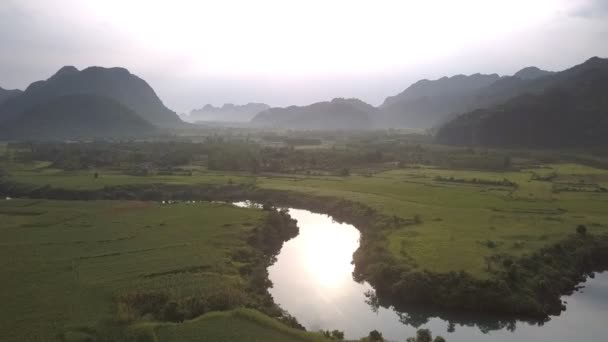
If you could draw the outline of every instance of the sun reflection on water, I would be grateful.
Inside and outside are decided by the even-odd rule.
[[[359,233],[351,226],[338,224],[326,215],[311,215],[305,210],[290,209],[290,215],[298,220],[299,226],[306,226],[307,230],[301,230],[296,246],[290,246],[294,251],[295,262],[302,265],[306,273],[307,281],[324,290],[337,290],[352,280],[352,272],[354,267],[351,263],[353,253],[358,245]],[[345,234],[345,229],[350,233]]]

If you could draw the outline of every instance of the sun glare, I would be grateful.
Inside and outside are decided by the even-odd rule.
[[[475,0],[455,1],[326,1],[314,0],[303,2],[271,0],[259,1],[119,1],[115,0],[90,1],[80,4],[106,28],[120,31],[124,38],[145,50],[190,67],[189,71],[211,75],[266,76],[347,74],[357,72],[380,72],[428,62],[428,56],[447,56],[460,52],[461,48],[501,38],[543,23],[554,13],[546,9],[551,0],[503,2]]]
[[[351,241],[343,241],[330,239],[332,234],[328,234],[327,240],[318,241],[316,248],[308,251],[304,257],[306,260],[306,265],[310,275],[315,278],[317,283],[326,288],[339,288],[343,282],[349,280],[352,276],[353,267],[350,263],[352,256],[352,251],[356,248]]]
[[[299,238],[301,242],[299,254],[308,279],[324,289],[338,289],[345,283],[352,280],[353,265],[351,264],[352,254],[357,249],[359,234],[354,227],[342,224],[337,224],[328,217],[321,215],[300,215],[300,210],[291,210],[291,215],[298,219],[299,226],[307,226],[306,231],[301,231]],[[349,234],[344,233],[349,230]]]

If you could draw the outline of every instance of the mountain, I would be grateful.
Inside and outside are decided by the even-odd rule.
[[[22,92],[22,91],[17,89],[13,90],[10,90],[4,89],[0,87],[0,104],[5,101],[16,96],[20,95]]]
[[[522,69],[513,75],[515,77],[525,80],[531,80],[546,76],[553,74],[553,72],[548,71],[539,69],[538,67],[532,67],[527,67]]]
[[[553,77],[558,73],[542,70],[535,67],[528,67],[519,71],[512,76],[507,76],[480,90],[477,95],[475,101],[475,109],[488,108],[492,106],[500,104],[512,98],[526,93],[541,92],[553,84],[558,77]]]
[[[41,140],[54,139],[68,140],[105,138],[128,138],[144,136],[157,132],[156,128],[124,105],[110,98],[87,94],[77,94],[55,97],[46,102],[41,103],[29,108],[20,115],[0,124],[0,138],[7,139],[32,139]]]
[[[528,85],[553,74],[553,72],[542,70],[536,67],[527,67],[518,71],[512,76],[505,76],[501,77],[496,74],[474,74],[469,76],[461,75],[450,77],[444,77],[437,80],[422,80],[415,83],[398,95],[387,98],[379,108],[378,118],[380,127],[430,128],[441,125],[463,113],[477,109],[486,108],[503,102],[526,91]]]
[[[7,100],[0,105],[0,122],[16,117],[26,110],[42,103],[47,102],[55,97],[74,94],[89,94],[107,97],[113,99],[131,109],[147,121],[155,125],[164,126],[177,126],[183,123],[178,116],[164,105],[150,86],[143,80],[123,68],[112,68],[90,67],[81,71],[72,66],[67,66],[62,68],[54,75],[47,80],[34,82],[20,95]]]
[[[476,74],[468,76],[462,75],[446,77],[436,80],[422,80],[415,83],[396,96],[388,97],[379,108],[379,126],[388,127],[428,128],[452,113],[461,113],[475,108],[475,100],[479,90],[492,84],[501,78],[496,74]]]
[[[436,140],[441,143],[465,145],[479,145],[509,147],[577,147],[603,145],[608,145],[608,99],[605,92],[608,88],[608,60],[595,57],[582,64],[563,71],[535,79],[522,85],[518,91],[523,93],[499,105],[473,111],[460,116],[442,126],[437,133]]]
[[[223,105],[222,107],[218,107],[208,104],[202,108],[191,110],[188,120],[193,122],[198,121],[208,121],[231,122],[248,122],[256,115],[261,112],[270,108],[269,105],[261,103],[250,103],[243,105],[236,105],[228,103]]]
[[[371,129],[371,124],[370,115],[375,113],[376,109],[372,106],[358,99],[350,99],[336,98],[329,102],[320,102],[305,106],[292,106],[284,108],[271,108],[257,114],[251,121],[252,124],[261,127],[270,127],[303,130],[356,130]]]

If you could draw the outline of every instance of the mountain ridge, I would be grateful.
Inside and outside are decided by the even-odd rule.
[[[370,116],[376,112],[376,108],[358,99],[335,98],[330,101],[323,101],[304,106],[292,106],[281,108],[277,107],[268,109],[257,114],[251,121],[254,126],[280,128],[310,130],[362,130],[371,129],[372,125],[372,121]]]
[[[88,94],[102,96],[113,99],[126,106],[151,123],[160,126],[178,126],[183,123],[176,114],[165,106],[148,83],[124,68],[107,68],[95,66],[86,68],[81,71],[72,66],[64,66],[48,79],[34,82],[21,94],[5,101],[0,106],[0,122],[16,117],[29,108],[45,102],[55,97],[76,94]]]
[[[249,103],[242,105],[237,105],[230,103],[225,103],[220,107],[216,107],[210,104],[207,104],[201,108],[191,110],[188,116],[189,121],[210,121],[233,122],[249,122],[255,115],[272,107],[264,103],[249,102]]]
[[[17,96],[24,92],[18,89],[5,89],[1,87],[0,88],[0,104],[9,99]]]
[[[72,94],[50,98],[47,102],[43,102],[27,109],[21,115],[4,122],[0,125],[0,137],[7,139],[24,139],[45,140],[66,139],[70,140],[104,138],[131,138],[150,135],[157,132],[156,127],[149,123],[128,107],[111,98],[88,94]]]
[[[536,79],[519,90],[519,94],[500,104],[484,109],[472,111],[459,116],[440,127],[435,139],[441,143],[460,145],[482,145],[502,147],[576,147],[600,145],[608,145],[608,103],[608,97],[604,94],[608,86],[608,59],[592,58],[583,63],[562,71]]]
[[[434,124],[452,113],[468,110],[474,102],[477,91],[499,80],[500,76],[496,74],[481,74],[477,73],[468,76],[464,75],[458,75],[431,80],[426,79],[415,82],[399,94],[387,97],[379,108],[379,114],[380,126],[389,127],[429,128]]]

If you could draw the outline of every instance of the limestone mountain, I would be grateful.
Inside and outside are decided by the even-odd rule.
[[[0,124],[0,138],[5,139],[60,140],[87,140],[99,138],[131,138],[149,135],[157,132],[156,127],[146,121],[132,110],[115,100],[105,97],[87,94],[76,94],[56,97],[28,108],[21,114]]]
[[[513,76],[525,80],[531,80],[546,76],[553,74],[553,72],[540,69],[537,67],[532,67],[534,66],[530,67],[527,67],[522,69],[514,74]]]
[[[0,104],[5,101],[16,96],[20,95],[23,92],[20,90],[16,89],[12,90],[4,89],[0,87]]]
[[[415,83],[399,94],[387,98],[379,108],[379,126],[388,127],[429,128],[447,116],[454,113],[461,113],[475,108],[475,101],[479,90],[492,84],[501,78],[496,74],[475,74],[469,76],[461,75],[446,77],[436,80],[422,80]]]
[[[375,114],[376,108],[358,99],[349,99],[337,98],[330,101],[314,103],[307,106],[292,106],[284,108],[271,108],[259,113],[252,119],[251,123],[256,126],[263,127],[270,127],[303,130],[363,130],[372,128],[371,116]]]
[[[519,88],[521,94],[501,104],[484,109],[476,110],[462,115],[447,123],[439,129],[436,139],[442,143],[465,145],[507,146],[526,147],[572,147],[608,145],[608,97],[606,93],[608,86],[608,60],[595,57],[581,64],[567,70],[532,80]]]
[[[123,68],[112,68],[90,67],[80,71],[71,65],[62,68],[54,75],[47,80],[34,82],[21,94],[7,100],[0,105],[0,122],[16,117],[28,109],[47,102],[56,97],[77,94],[90,94],[110,98],[124,105],[152,124],[162,126],[177,126],[183,123],[177,115],[166,107],[153,90],[145,81]]]
[[[220,107],[216,107],[212,105],[208,104],[201,108],[192,110],[187,119],[192,122],[201,121],[240,122],[248,122],[256,115],[261,112],[270,108],[269,105],[262,103],[248,103],[244,105],[236,105],[228,103]]]

